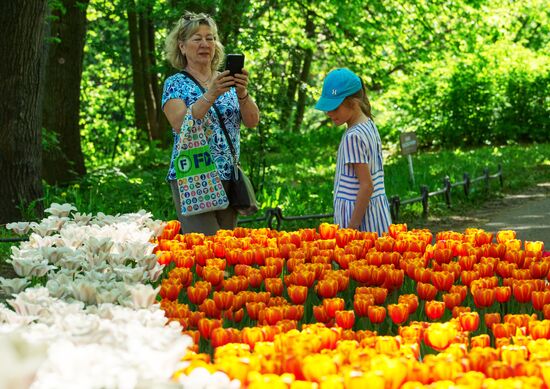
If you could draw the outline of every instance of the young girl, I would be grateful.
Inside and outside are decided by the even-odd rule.
[[[337,126],[345,123],[347,127],[339,145],[334,186],[334,222],[344,228],[351,228],[363,231],[377,232],[381,236],[383,232],[387,232],[391,221],[389,205],[385,192],[382,150],[380,137],[377,129],[372,119],[370,104],[361,79],[349,69],[343,68],[332,70],[325,78],[321,96],[314,108],[325,112]]]

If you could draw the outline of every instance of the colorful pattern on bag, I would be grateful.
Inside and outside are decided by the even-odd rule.
[[[187,216],[195,214],[227,208],[229,202],[210,152],[207,138],[207,134],[212,133],[212,122],[208,115],[202,120],[194,120],[189,113],[184,120],[180,133],[179,151],[174,164],[180,197],[182,214]]]

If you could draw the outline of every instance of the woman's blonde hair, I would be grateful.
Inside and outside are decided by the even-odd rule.
[[[202,13],[197,14],[187,11],[177,22],[167,37],[165,43],[165,54],[166,58],[175,69],[182,70],[187,66],[187,58],[181,51],[179,47],[179,42],[185,42],[190,39],[192,35],[196,33],[200,25],[206,25],[211,29],[215,44],[215,51],[211,66],[212,72],[218,69],[224,57],[224,48],[219,39],[217,26],[214,20],[208,14]]]

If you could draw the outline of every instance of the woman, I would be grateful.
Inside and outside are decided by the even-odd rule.
[[[226,191],[227,191],[234,163],[230,148],[213,107],[214,103],[218,107],[235,149],[238,159],[240,151],[240,122],[250,129],[259,123],[259,109],[247,91],[249,83],[248,73],[244,68],[241,74],[229,75],[229,71],[219,72],[218,69],[224,57],[224,49],[219,40],[217,27],[213,19],[208,15],[187,12],[176,24],[166,39],[166,56],[173,67],[181,71],[185,71],[201,84],[205,92],[189,77],[182,72],[172,75],[165,81],[162,99],[162,108],[173,129],[174,145],[167,179],[170,184],[173,198],[181,225],[182,233],[201,232],[207,235],[214,235],[218,229],[232,229],[236,226],[237,214],[233,208],[189,216],[182,215],[174,165],[174,160],[178,153],[176,146],[179,141],[180,129],[188,108],[192,106],[193,118],[200,119],[209,114],[214,124],[214,132],[208,136],[210,152]]]
[[[385,192],[382,149],[379,133],[372,119],[370,103],[367,96],[361,79],[347,68],[332,70],[324,80],[322,94],[315,108],[325,112],[337,126],[347,124],[347,129],[343,135],[338,151],[334,188],[334,222],[344,228],[351,228],[363,231],[377,232],[381,236],[383,232],[387,232],[391,221],[389,205]]]

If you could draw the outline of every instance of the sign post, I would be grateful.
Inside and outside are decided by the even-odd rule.
[[[413,164],[411,154],[417,151],[417,140],[415,132],[404,132],[406,133],[401,133],[400,138],[401,154],[407,156],[409,168],[410,179],[413,187],[415,186],[414,172],[413,168]]]

